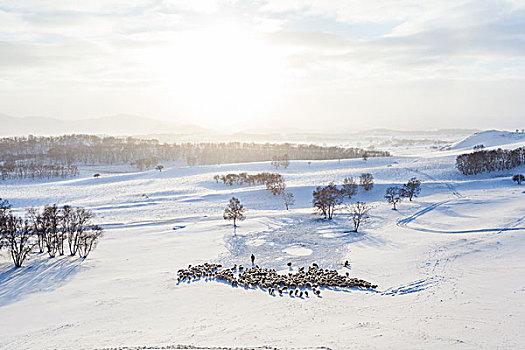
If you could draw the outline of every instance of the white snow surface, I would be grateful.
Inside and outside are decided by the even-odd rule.
[[[496,130],[486,130],[484,131],[478,132],[458,142],[450,147],[450,149],[471,149],[475,146],[482,145],[486,148],[496,147],[509,148],[525,147],[525,133],[521,132],[515,132]]]
[[[222,346],[235,347],[264,346],[299,349],[325,346],[334,349],[419,349],[423,348],[492,349],[522,348],[525,341],[525,187],[511,182],[510,175],[523,169],[465,177],[454,169],[455,156],[436,153],[432,155],[328,161],[293,161],[288,169],[282,171],[288,190],[295,195],[296,205],[286,212],[281,198],[272,196],[263,186],[227,186],[213,182],[214,174],[272,171],[269,163],[259,163],[177,168],[126,174],[104,174],[98,179],[88,174],[78,179],[43,182],[23,181],[0,183],[0,197],[9,199],[16,210],[53,203],[92,208],[106,232],[95,251],[84,261],[67,256],[51,259],[44,254],[33,254],[20,269],[13,268],[5,253],[0,259],[0,349],[88,349],[125,346],[159,346],[181,344],[203,347]],[[258,265],[286,272],[290,261],[293,268],[314,263],[378,284],[377,291],[323,289],[321,297],[299,298],[272,296],[260,290],[237,288],[210,280],[177,284],[176,270],[203,262],[249,265],[252,252]],[[313,188],[333,181],[341,183],[345,176],[358,176],[363,172],[372,172],[376,184],[370,192],[360,191],[350,202],[365,201],[372,206],[371,219],[358,233],[351,232],[351,219],[341,210],[332,221],[321,220],[310,207]],[[415,175],[422,181],[422,194],[412,202],[403,201],[396,212],[383,199],[386,187],[403,183]],[[231,196],[237,196],[247,209],[245,218],[234,233],[231,222],[222,220],[222,212]],[[350,261],[350,268],[343,267],[344,260]]]

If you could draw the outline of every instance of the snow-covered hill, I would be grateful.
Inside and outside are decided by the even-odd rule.
[[[272,171],[269,163],[173,168],[139,173],[115,174],[103,173],[99,179],[84,171],[82,178],[49,182],[0,182],[0,197],[9,199],[17,211],[54,202],[88,207],[94,210],[107,231],[96,250],[84,262],[70,257],[51,258],[34,253],[21,269],[13,269],[6,256],[0,259],[0,349],[87,349],[126,346],[159,346],[176,345],[246,347],[262,346],[299,349],[325,346],[334,349],[373,348],[451,348],[466,349],[520,348],[525,342],[525,254],[525,188],[510,181],[510,173],[482,174],[470,179],[454,170],[455,155],[428,157],[415,156],[327,161],[293,161],[288,169],[281,171],[297,203],[287,212],[280,197],[273,196],[262,186],[227,186],[213,182],[213,174]],[[323,289],[321,297],[299,298],[271,296],[261,290],[237,288],[210,280],[177,284],[176,271],[189,265],[213,261],[227,266],[241,263],[249,266],[252,253],[259,265],[287,272],[287,261],[295,268],[313,263],[378,284],[377,291]],[[365,201],[372,206],[371,219],[359,233],[351,233],[350,216],[341,209],[333,221],[320,220],[311,209],[312,190],[331,181],[341,183],[345,176],[358,176],[365,171],[374,174],[375,186],[369,193],[362,190],[349,202]],[[415,176],[423,182],[421,195],[412,202],[404,201],[395,212],[383,199],[386,187],[401,184]],[[247,209],[245,221],[234,231],[221,215],[230,197],[237,196]],[[341,265],[347,259],[351,268]]]
[[[470,150],[476,146],[482,145],[486,148],[495,147],[509,148],[507,147],[519,147],[525,145],[525,133],[521,132],[513,132],[497,130],[486,130],[484,131],[478,132],[451,146],[450,149],[457,150],[467,149]]]

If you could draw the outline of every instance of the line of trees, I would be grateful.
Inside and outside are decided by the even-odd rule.
[[[8,201],[0,199],[0,248],[6,248],[13,261],[15,267],[20,267],[30,253],[36,250],[41,253],[46,252],[52,259],[58,255],[64,255],[66,244],[69,249],[69,254],[73,256],[78,254],[82,258],[86,258],[95,247],[103,233],[103,229],[98,225],[92,223],[94,216],[91,211],[84,208],[74,208],[68,205],[61,207],[54,205],[46,205],[43,209],[31,208],[26,211],[25,218],[14,214]]]
[[[244,173],[237,174],[215,175],[214,179],[218,184],[220,180],[225,184],[230,186],[237,185],[265,185],[267,189],[274,195],[281,195],[284,193],[286,186],[283,176],[281,174],[264,172],[253,175],[243,172]]]
[[[282,166],[288,165],[290,160],[302,160],[306,159],[317,160],[360,158],[366,153],[368,157],[380,157],[391,156],[388,152],[365,150],[358,148],[331,147],[308,144],[268,144],[231,142],[227,143],[161,143],[157,140],[151,139],[146,140],[130,137],[123,138],[106,136],[102,137],[91,135],[65,135],[54,137],[39,137],[35,136],[0,138],[0,162],[7,161],[31,160],[44,164],[58,164],[64,166],[76,164],[133,164],[140,169],[155,167],[159,161],[184,161],[190,166],[197,165],[266,161],[276,161]]]
[[[35,179],[64,178],[78,175],[78,168],[73,165],[63,166],[55,163],[53,164],[45,164],[40,162],[26,161],[11,161],[13,160],[0,163],[0,177],[2,180],[17,179]]]
[[[525,147],[521,147],[513,150],[505,150],[501,149],[493,150],[480,150],[471,153],[458,155],[456,159],[456,168],[465,175],[473,175],[485,172],[489,172],[502,170],[506,170],[525,164]]]

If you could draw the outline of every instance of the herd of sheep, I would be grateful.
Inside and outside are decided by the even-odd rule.
[[[259,288],[266,291],[271,295],[280,295],[287,294],[291,297],[309,297],[309,290],[313,295],[320,296],[321,291],[320,288],[333,288],[342,289],[347,288],[374,289],[378,286],[363,280],[355,278],[350,278],[348,272],[344,275],[339,274],[336,270],[323,269],[314,263],[306,269],[303,267],[298,268],[296,272],[292,273],[279,274],[275,269],[263,268],[252,264],[252,267],[246,268],[241,265],[235,265],[230,268],[224,268],[219,264],[215,264],[203,263],[205,264],[193,266],[189,264],[188,268],[178,270],[178,276],[177,283],[189,282],[201,279],[220,281],[229,284],[234,287],[255,288]]]

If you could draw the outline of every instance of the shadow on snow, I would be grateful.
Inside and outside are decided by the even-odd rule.
[[[19,268],[12,267],[5,271],[0,272],[0,306],[4,306],[19,300],[26,295],[36,292],[49,291],[55,290],[64,284],[79,270],[82,259],[77,257],[63,256],[55,258],[49,258],[43,254],[33,254],[30,260],[27,260],[23,266]]]

